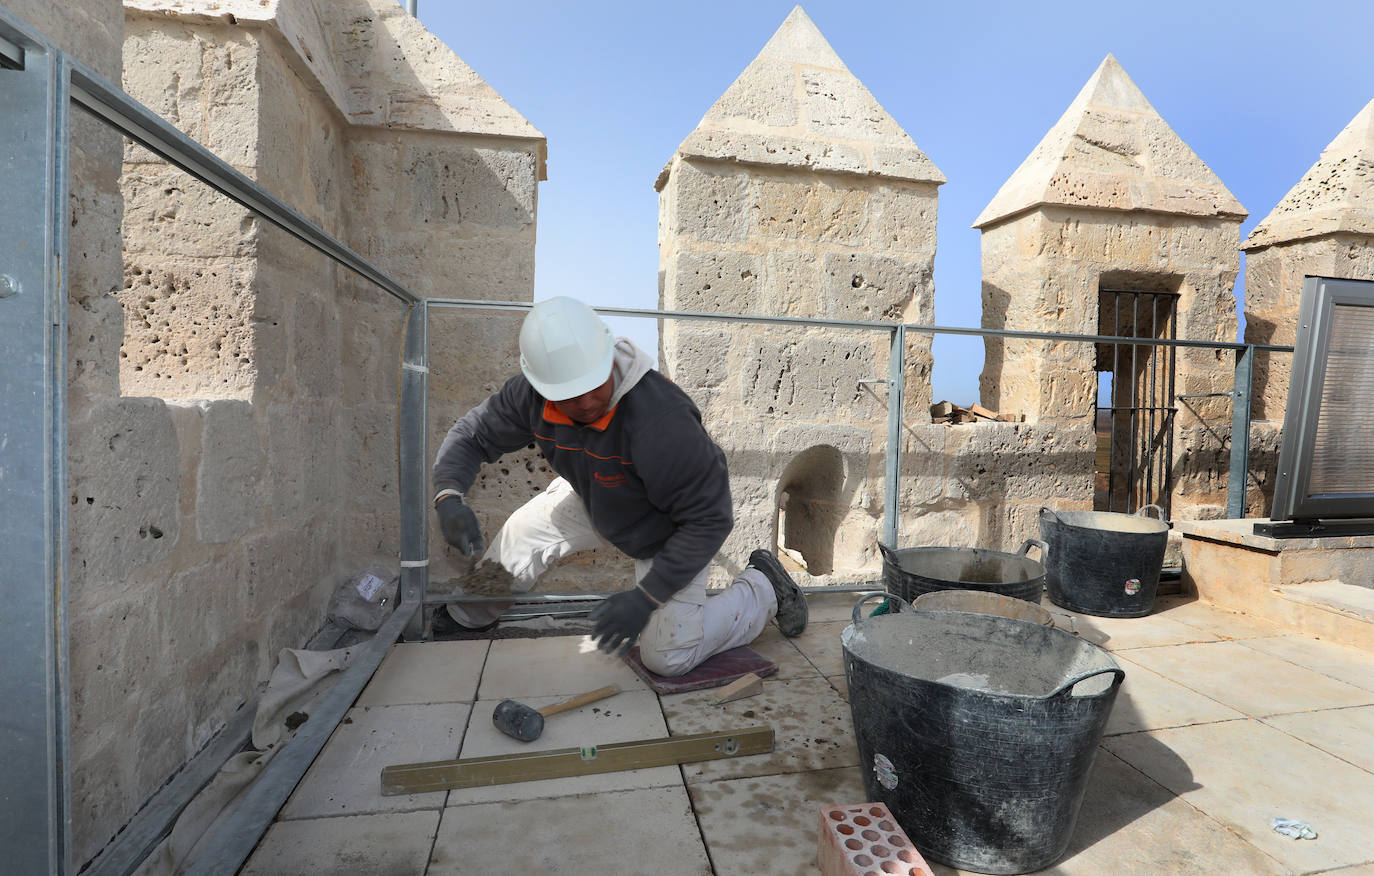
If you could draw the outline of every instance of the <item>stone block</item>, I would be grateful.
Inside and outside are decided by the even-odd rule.
[[[338,436],[338,471],[347,473],[342,483],[347,483],[347,499],[352,504],[364,509],[399,508],[396,459],[396,413],[394,408],[375,406],[357,406],[339,415]]]
[[[393,305],[388,301],[372,301],[367,296],[340,302],[340,397],[361,403],[382,402],[394,403],[397,391],[396,376],[401,359],[404,312],[399,304]]]
[[[856,145],[812,138],[805,138],[770,132],[765,135],[699,127],[680,144],[678,154],[685,158],[727,161],[770,168],[853,174],[867,174],[873,172],[873,167],[864,151]],[[658,178],[656,186],[660,191],[675,171],[676,165],[670,165]],[[893,167],[894,173],[900,173],[901,168]]]
[[[111,743],[118,745],[129,743],[127,727],[147,697],[153,696],[151,683],[162,673],[162,644],[159,638],[159,607],[155,599],[156,585],[142,580],[130,583],[123,594],[106,591],[102,599],[69,614],[69,647],[73,756],[78,760]]]
[[[268,406],[266,411],[267,449],[265,484],[266,502],[274,525],[298,519],[334,502],[339,486],[350,481],[351,473],[340,467],[339,457],[343,423],[347,423],[347,413],[337,413],[328,405],[280,403]]]
[[[95,857],[126,823],[132,814],[129,788],[131,781],[127,775],[132,772],[132,757],[124,748],[128,737],[106,741],[103,747],[77,753],[84,739],[73,734],[70,795],[72,824],[72,860],[85,862]]]
[[[909,259],[852,252],[831,252],[824,257],[824,288],[823,313],[827,318],[863,321],[911,321],[928,324],[934,320],[933,258]]]
[[[290,365],[298,395],[317,400],[332,400],[338,398],[340,385],[340,328],[336,300],[332,289],[320,294],[303,291],[293,298],[291,361]]]
[[[132,770],[128,800],[146,801],[165,784],[199,748],[192,746],[189,731],[189,699],[200,692],[178,674],[176,684],[163,679],[155,694],[149,697],[140,709],[130,730]]]
[[[108,0],[78,4],[55,4],[47,0],[7,0],[5,6],[8,11],[48,37],[62,50],[79,59],[111,82],[119,82],[121,39],[124,12],[120,3]]]
[[[938,205],[937,191],[934,185],[904,185],[892,183],[875,186],[870,193],[870,223],[867,243],[872,248],[883,251],[898,251],[918,254],[932,260],[936,251],[936,228]]]
[[[149,260],[135,259],[126,268],[126,287],[116,294],[125,312],[125,337],[121,352],[120,379],[124,393],[166,398],[247,398],[254,382],[253,265],[245,260],[206,262],[154,258]]]
[[[460,145],[449,141],[417,141],[408,144],[401,168],[386,168],[388,175],[372,172],[384,181],[385,190],[375,193],[395,205],[396,214],[388,213],[384,218],[448,227],[459,223],[471,234],[475,228],[521,231],[534,223],[536,196],[535,158],[527,152]],[[397,180],[410,184],[396,191]]]
[[[79,610],[88,598],[103,599],[122,591],[135,570],[170,557],[180,534],[178,503],[180,485],[178,469],[168,461],[180,459],[180,447],[166,405],[157,399],[121,398],[94,404],[84,416],[69,423],[68,485],[70,496],[68,519],[73,606]]]
[[[68,304],[67,317],[68,368],[67,373],[67,401],[70,411],[79,412],[102,399],[119,396],[119,350],[123,335],[124,314],[117,298],[111,294],[87,296],[79,300],[71,299]]]
[[[189,725],[183,732],[203,738],[221,728],[241,704],[254,694],[256,684],[267,681],[277,653],[272,653],[270,662],[265,666],[259,623],[243,623],[232,637],[220,643],[209,643],[201,657],[183,668],[182,678],[192,680],[196,693],[190,703]]]
[[[780,239],[852,246],[862,245],[868,226],[868,192],[843,185],[844,178],[809,175],[754,174],[751,178],[750,203],[750,238],[771,241]]]
[[[1075,497],[1091,491],[1094,472],[1095,437],[1090,425],[1079,427],[1058,427],[1048,424],[1016,424],[987,422],[956,428],[967,433],[967,439],[954,459],[951,475],[966,485],[970,499],[981,504],[1033,500],[1048,503],[1058,498]]]
[[[821,292],[824,284],[824,262],[822,256],[804,249],[790,249],[779,247],[768,247],[763,256],[763,279],[760,303],[765,312],[793,316],[812,316],[822,312]]]
[[[266,505],[262,477],[266,457],[258,423],[251,404],[240,400],[224,399],[204,402],[204,431],[196,490],[196,526],[199,540],[208,543],[225,543],[234,541],[266,522]]]
[[[762,259],[757,254],[728,252],[682,252],[669,264],[665,301],[669,309],[712,312],[752,312],[754,303],[761,299]]]
[[[126,252],[137,260],[159,261],[170,258],[221,261],[234,258],[249,258],[255,253],[260,224],[251,212],[177,168],[155,164],[127,164],[120,182],[125,204],[122,228]]]
[[[981,547],[977,523],[969,518],[977,512],[977,506],[970,506],[964,509],[932,510],[914,515],[904,511],[900,519],[899,540],[901,548],[930,546],[953,547]]]
[[[674,362],[671,376],[674,382],[695,398],[698,389],[719,387],[728,378],[730,353],[735,334],[727,328],[696,328],[695,325],[716,325],[685,323],[675,331],[670,344],[665,337],[665,359]]]
[[[689,237],[711,242],[742,242],[747,238],[748,228],[750,176],[737,167],[684,162],[678,165],[673,181],[673,189],[670,202],[673,206],[660,233]]]
[[[165,580],[157,582],[154,592],[158,606],[156,636],[162,650],[164,667],[188,667],[208,650],[240,633],[244,620],[260,613],[263,607],[255,603],[264,598],[270,598],[270,592],[255,593],[243,570],[243,551],[234,546],[201,552],[209,555],[207,561],[173,570]]]
[[[771,333],[750,338],[746,346],[740,383],[739,408],[758,416],[809,420],[870,422],[881,416],[875,399],[858,382],[885,372],[886,363],[880,364],[868,339],[841,335],[810,335],[794,337]]]

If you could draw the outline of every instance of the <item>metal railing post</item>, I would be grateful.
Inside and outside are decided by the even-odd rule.
[[[67,174],[69,127],[68,58],[39,37],[0,19],[7,68],[0,71],[0,167],[3,171],[4,206],[0,211],[0,349],[5,353],[0,372],[0,505],[7,521],[0,529],[0,553],[6,568],[0,579],[0,598],[6,606],[6,633],[0,648],[1,739],[0,768],[7,791],[0,795],[0,849],[6,873],[68,874],[71,870],[71,834],[66,558],[67,552],[66,342],[67,328]]]
[[[1255,345],[1247,345],[1236,352],[1227,507],[1227,517],[1231,519],[1244,518],[1246,505],[1245,498],[1248,477],[1249,459],[1253,364],[1255,351]]]
[[[890,371],[888,385],[888,429],[885,465],[884,538],[886,544],[895,549],[899,548],[898,539],[899,534],[898,511],[903,414],[906,325],[897,325],[891,333]]]
[[[427,594],[428,576],[428,507],[427,496],[428,472],[425,446],[427,429],[428,367],[427,333],[429,319],[427,303],[421,300],[409,308],[406,316],[399,409],[398,451],[401,540],[401,576],[400,599],[403,604],[418,604],[422,606],[402,632],[406,640],[419,639],[423,634],[424,617],[423,606]]]

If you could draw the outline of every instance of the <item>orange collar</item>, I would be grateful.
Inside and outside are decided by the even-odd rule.
[[[584,425],[576,423],[560,411],[553,402],[546,400],[543,412],[543,419],[548,422],[564,425],[577,426]],[[612,408],[596,421],[585,425],[588,428],[605,431],[619,406]]]

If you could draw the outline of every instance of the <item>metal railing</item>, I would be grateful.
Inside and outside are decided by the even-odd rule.
[[[7,354],[0,407],[0,495],[9,523],[0,529],[0,553],[8,563],[0,594],[10,608],[11,624],[1,648],[0,700],[6,702],[6,786],[25,790],[0,799],[0,818],[6,826],[2,852],[8,873],[71,874],[69,729],[70,687],[67,675],[66,352],[69,107],[75,105],[406,304],[399,420],[401,604],[293,740],[265,769],[246,802],[212,839],[193,867],[193,873],[232,873],[239,868],[394,641],[421,633],[428,586],[428,460],[426,449],[430,308],[527,310],[530,303],[419,298],[365,259],[4,10],[0,8],[0,151],[6,167],[6,206],[0,216],[0,342]],[[1276,346],[731,314],[602,307],[603,315],[800,326],[887,333],[889,343],[888,408],[883,537],[896,545],[906,342],[911,333],[1225,349],[1236,353],[1229,510],[1243,512],[1253,354],[1257,350],[1289,351]],[[127,830],[98,860],[91,873],[128,873],[159,837],[157,830]],[[174,800],[159,811],[171,820],[179,810]],[[178,792],[194,796],[197,782],[184,782]]]

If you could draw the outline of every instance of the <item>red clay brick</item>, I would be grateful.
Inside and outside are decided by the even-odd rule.
[[[888,873],[904,876],[933,876],[932,871],[883,803],[866,803],[857,805],[824,807],[820,810],[817,863],[823,876],[883,876]]]

